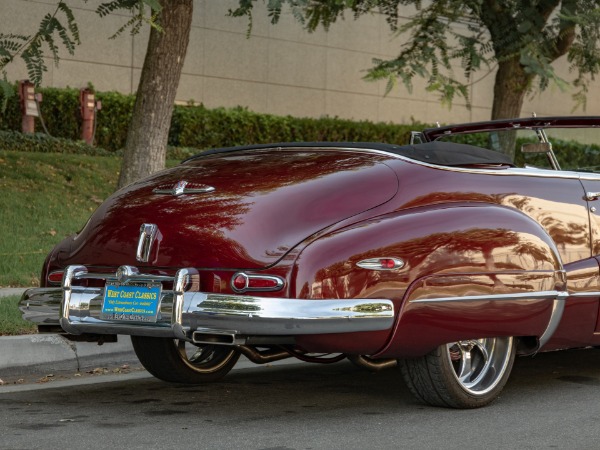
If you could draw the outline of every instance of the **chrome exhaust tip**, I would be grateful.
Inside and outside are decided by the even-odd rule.
[[[216,333],[213,331],[209,332],[205,331],[194,331],[192,334],[192,342],[195,344],[224,345],[228,345],[232,346],[237,344],[236,339],[235,333],[231,332],[222,332]]]

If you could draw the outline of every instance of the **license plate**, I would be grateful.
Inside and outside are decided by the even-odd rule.
[[[107,282],[104,295],[100,317],[103,320],[121,321],[130,322],[148,322],[153,323],[157,321],[158,312],[160,303],[161,283],[135,283],[121,284],[117,282]]]

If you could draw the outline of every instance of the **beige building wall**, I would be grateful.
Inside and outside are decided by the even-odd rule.
[[[490,119],[494,74],[479,73],[476,78],[481,79],[471,87],[472,109],[468,109],[460,98],[450,109],[441,106],[437,94],[426,92],[424,80],[415,79],[413,92],[409,93],[401,84],[385,97],[385,82],[369,82],[362,80],[373,58],[387,59],[396,56],[401,42],[391,34],[384,18],[377,14],[362,17],[355,21],[351,16],[333,25],[328,33],[321,29],[309,34],[288,14],[284,14],[277,25],[271,25],[263,2],[257,2],[251,38],[246,37],[248,19],[227,17],[228,10],[238,4],[237,0],[195,0],[191,39],[176,101],[202,103],[209,108],[243,106],[255,112],[309,117],[332,116],[349,119],[404,123],[409,123],[413,120],[428,123],[454,123]],[[98,91],[135,92],[145,54],[148,30],[136,36],[125,34],[115,39],[108,38],[128,20],[126,16],[113,14],[100,20],[94,11],[100,0],[70,0],[80,29],[82,43],[73,56],[64,52],[57,68],[49,58],[44,86],[84,88],[90,81]],[[44,15],[54,10],[56,2],[52,0],[0,0],[0,33],[30,34],[34,31]],[[571,114],[573,105],[570,92],[562,92],[554,85],[548,90],[527,100],[522,112],[523,117],[535,112],[538,116]],[[575,114],[600,115],[600,97],[598,88],[591,87],[586,110]],[[11,80],[28,78],[22,62],[8,67],[8,75]],[[558,72],[568,77],[567,62],[563,62]]]

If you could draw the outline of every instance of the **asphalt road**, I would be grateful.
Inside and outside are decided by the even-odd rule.
[[[517,360],[512,376],[502,396],[489,407],[475,410],[454,410],[424,406],[414,401],[394,369],[372,374],[344,362],[328,366],[301,364],[277,366],[257,366],[232,371],[222,382],[202,386],[188,386],[165,384],[138,371],[127,375],[79,378],[42,384],[0,386],[0,449],[158,448],[243,449],[385,449],[389,448],[450,449],[497,449],[598,448],[600,440],[600,351],[592,349],[545,354]]]

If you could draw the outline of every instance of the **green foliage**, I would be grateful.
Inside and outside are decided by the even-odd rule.
[[[102,108],[98,113],[97,118],[97,126],[95,140],[96,145],[111,151],[115,151],[124,148],[127,136],[128,128],[131,121],[135,99],[135,95],[125,95],[115,92],[100,92],[96,94],[98,100],[102,101]]]
[[[30,134],[24,134],[14,131],[0,131],[0,150],[6,150],[24,152],[47,153],[77,154],[96,155],[110,155],[111,153],[101,148],[89,146],[82,141],[78,141],[69,139],[52,137],[42,133]]]
[[[80,139],[81,120],[79,105],[79,89],[42,88],[37,90],[43,94],[43,100],[40,104],[40,108],[43,119],[50,134],[57,137],[74,140]],[[114,152],[124,147],[125,142],[135,99],[134,95],[125,95],[114,92],[97,93],[97,97],[102,103],[102,108],[98,113],[98,123],[95,138],[95,145]],[[0,90],[0,101],[6,101],[6,110],[0,116],[0,130],[12,130],[16,131],[21,129],[21,115],[18,96],[4,96]],[[36,129],[41,130],[40,118],[36,118]],[[16,87],[12,86],[13,93]]]
[[[76,140],[80,138],[80,131],[82,122],[79,111],[79,90],[70,88],[65,89],[53,88],[45,88],[40,90],[43,96],[43,100],[40,104],[40,111],[46,127],[51,135],[69,139]],[[36,117],[36,129],[42,130],[41,126],[40,119]]]
[[[194,147],[200,149],[245,145],[255,143],[337,141],[385,142],[399,144],[408,142],[411,130],[423,128],[420,124],[406,125],[397,125],[364,121],[358,122],[326,117],[318,119],[308,118],[299,118],[255,113],[240,107],[231,109],[219,108],[211,110],[201,106],[176,107],[173,114],[169,143],[174,146]]]
[[[15,96],[15,91],[12,86],[10,82],[7,80],[7,76],[4,70],[2,74],[2,79],[0,79],[0,112],[5,111],[9,101],[11,97]]]
[[[0,90],[0,104],[2,105],[2,109],[0,109],[0,130],[16,130],[20,129],[21,121],[19,98],[16,94],[16,83],[10,83],[5,80],[5,87],[3,84]]]
[[[59,58],[59,42],[70,54],[74,54],[75,47],[80,44],[79,31],[71,9],[64,1],[59,0],[53,14],[47,13],[40,22],[37,32],[33,35],[7,34],[0,33],[0,71],[19,56],[25,63],[30,81],[39,86],[47,69],[44,58],[45,46],[49,50],[55,63],[58,64]],[[2,89],[6,89],[6,83]]]
[[[572,171],[600,173],[600,146],[593,144],[587,144],[571,140],[567,140],[551,138],[552,148],[561,169]],[[523,167],[527,165],[542,168],[553,169],[545,153],[524,153],[517,151],[515,155],[515,164],[519,167]],[[535,142],[535,140],[521,138],[516,140],[516,148],[519,149],[523,144],[528,143]]]
[[[570,140],[551,139],[553,149],[562,170],[586,171],[600,173],[600,145],[592,144],[584,144],[576,141]]]
[[[48,13],[42,19],[35,34],[11,34],[0,33],[0,73],[6,74],[3,69],[19,57],[24,61],[28,74],[29,80],[37,86],[41,84],[44,73],[48,71],[45,59],[48,50],[56,66],[60,59],[59,52],[62,47],[73,56],[76,47],[81,43],[78,26],[71,8],[67,4],[64,0],[58,0],[56,8],[52,14]],[[137,34],[145,23],[159,30],[162,30],[157,20],[158,15],[162,8],[159,0],[113,0],[99,4],[96,11],[101,18],[116,11],[123,10],[131,16],[129,20],[117,30],[111,38],[115,38],[129,28],[132,34]],[[4,92],[4,99],[8,97],[7,93],[13,89],[4,76],[0,81],[0,91]]]
[[[296,141],[348,141],[381,142],[400,144],[408,142],[410,131],[424,128],[422,124],[400,125],[364,121],[358,122],[327,117],[316,119],[253,113],[242,107],[228,109],[222,108],[208,109],[201,105],[178,106],[174,109],[168,143],[173,147],[183,147],[189,150],[178,149],[175,154],[190,153],[190,149],[202,149],[261,143]],[[97,98],[102,101],[102,108],[99,112],[95,140],[97,146],[111,152],[115,152],[124,147],[135,100],[134,96],[112,92],[96,93]],[[55,137],[75,141],[80,138],[81,120],[78,101],[79,89],[44,88],[39,90],[43,96],[40,109],[48,130]],[[18,97],[7,98],[7,110],[0,117],[0,131],[18,131],[21,127],[21,116]],[[48,140],[50,147],[58,148],[62,145],[60,139],[56,141]],[[36,135],[31,146],[41,139],[45,135]],[[41,129],[38,121],[35,129]],[[65,143],[66,147],[71,148],[71,144]]]
[[[418,0],[268,0],[267,7],[273,23],[277,22],[284,8],[288,8],[309,32],[321,25],[326,29],[349,11],[355,18],[376,12],[385,16],[391,31],[407,37],[397,57],[389,60],[377,59],[365,78],[369,80],[387,80],[387,91],[391,90],[399,79],[411,92],[413,78],[417,76],[427,79],[428,90],[438,93],[443,103],[449,105],[459,96],[469,103],[469,86],[475,82],[474,73],[483,70],[490,72],[499,64],[511,60],[516,60],[525,74],[526,83],[512,82],[513,89],[523,94],[545,89],[552,82],[564,90],[570,84],[558,76],[551,64],[558,58],[566,54],[574,77],[572,84],[576,90],[572,95],[577,106],[584,106],[589,83],[600,71],[600,0],[512,1],[482,0],[440,0],[425,2]],[[251,19],[255,0],[240,0],[237,8],[228,12],[233,17],[247,16]],[[400,22],[399,9],[404,6],[412,7],[417,11],[405,21]],[[454,72],[457,67],[462,68],[460,75]]]
[[[138,34],[144,24],[147,24],[156,29],[162,32],[162,29],[157,21],[158,15],[163,8],[158,0],[113,0],[111,1],[102,3],[97,7],[96,12],[100,17],[104,17],[116,11],[124,10],[130,17],[128,21],[117,30],[109,39],[113,39],[120,35],[129,28],[131,35]]]

